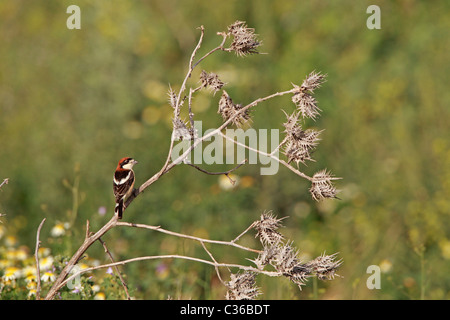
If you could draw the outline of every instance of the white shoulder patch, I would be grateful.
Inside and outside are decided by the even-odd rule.
[[[115,176],[114,178],[114,182],[116,185],[120,185],[124,183],[129,180],[131,174],[131,170],[126,177],[121,179],[122,180],[116,180]]]

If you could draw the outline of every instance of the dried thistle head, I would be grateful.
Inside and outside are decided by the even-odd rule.
[[[203,86],[205,88],[209,86],[215,94],[218,91],[226,84],[220,80],[217,74],[210,72],[212,73],[207,73],[207,72],[203,70],[200,75],[200,80],[202,84],[202,88]]]
[[[256,31],[252,28],[248,28],[245,22],[241,21],[235,21],[232,25],[228,26],[228,31],[233,37],[233,41],[229,49],[230,51],[234,51],[239,56],[245,56],[249,54],[255,54],[260,53],[255,49],[260,46],[261,42],[257,40],[257,35],[253,32]]]
[[[240,111],[244,107],[239,104],[234,104],[231,98],[224,89],[222,95],[219,101],[219,105],[218,112],[222,117],[224,121],[228,121],[230,118],[234,117],[232,121],[235,126],[239,127],[245,123],[251,119],[250,115],[248,110]]]
[[[291,244],[287,243],[282,246],[277,246],[276,254],[274,258],[271,263],[275,267],[277,271],[282,273],[283,275],[287,277],[293,282],[298,285],[300,289],[303,284],[304,286],[306,281],[311,275],[310,269],[304,267],[300,262],[298,255],[298,251]]]
[[[167,94],[168,94],[168,101],[170,106],[175,109],[176,108],[177,100],[177,96],[175,92],[169,84],[169,90]]]
[[[310,268],[311,272],[315,274],[320,280],[329,280],[334,279],[335,276],[340,276],[336,274],[337,269],[342,265],[342,259],[335,260],[337,253],[330,255],[325,255],[325,253],[315,259],[305,264],[306,267]]]
[[[313,96],[308,93],[304,92],[299,92],[294,94],[292,98],[292,100],[299,110],[304,118],[310,118],[314,120],[315,120],[318,115],[319,115],[321,110],[317,107],[317,101]],[[295,85],[294,84],[294,88],[302,88]]]
[[[288,163],[294,161],[298,164],[296,165],[298,166],[300,162],[304,164],[306,164],[306,160],[313,161],[315,160],[311,158],[310,154],[309,149],[305,148],[301,145],[292,141],[288,141],[284,148],[283,153],[288,159]]]
[[[306,160],[314,161],[311,157],[311,153],[315,148],[320,140],[319,136],[322,131],[318,131],[310,129],[303,130],[299,121],[299,112],[295,112],[291,115],[288,115],[285,113],[287,117],[287,121],[283,124],[285,128],[286,138],[287,140],[283,152],[288,159],[288,163],[295,161],[298,165],[301,161],[304,165]]]
[[[319,72],[312,71],[303,82],[301,86],[304,90],[313,93],[315,89],[319,88],[326,80],[326,75],[323,74]]]
[[[231,280],[225,284],[229,289],[226,294],[226,300],[254,300],[257,296],[261,294],[260,290],[256,286],[255,273],[246,271],[242,273],[232,274],[230,275]]]
[[[262,251],[258,254],[258,257],[254,260],[249,260],[256,264],[255,265],[258,269],[263,270],[265,266],[269,264],[274,259],[275,259],[278,249],[279,248],[275,245],[270,245],[272,246],[264,246]]]
[[[321,110],[317,106],[317,101],[312,95],[315,89],[319,88],[325,80],[326,75],[312,71],[303,82],[301,86],[293,84],[294,88],[294,94],[292,98],[293,103],[297,106],[298,110],[302,115],[302,117],[306,117],[315,120],[318,115],[319,115]]]
[[[261,213],[261,218],[254,223],[254,227],[257,232],[255,237],[259,238],[261,242],[264,246],[267,245],[273,246],[279,243],[283,239],[283,235],[276,230],[281,226],[281,221],[285,218],[278,219],[273,215],[271,211],[267,212]]]
[[[191,140],[192,138],[192,134],[191,130],[188,129],[185,122],[183,121],[178,117],[174,117],[172,120],[173,125],[172,138],[174,141],[179,140]]]
[[[291,133],[295,132],[296,128],[300,125],[298,124],[299,118],[299,112],[295,112],[290,115],[289,115],[283,110],[282,110],[285,115],[287,119],[287,120],[283,125],[285,128],[284,133],[288,134]]]
[[[293,246],[292,248],[292,242],[291,244],[287,243],[282,246],[280,246],[275,257],[276,265],[277,270],[283,273],[284,274],[289,274],[292,270],[293,268],[299,264],[298,255],[298,250],[297,252]]]
[[[312,178],[312,185],[309,190],[314,200],[318,201],[327,198],[336,198],[338,191],[332,183],[332,180],[337,180],[341,178],[333,177],[331,173],[324,169],[314,174]]]

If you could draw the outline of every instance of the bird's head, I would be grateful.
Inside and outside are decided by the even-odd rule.
[[[132,169],[134,165],[138,163],[139,162],[130,157],[125,157],[121,159],[118,164],[118,168],[127,169],[125,170],[130,170]]]

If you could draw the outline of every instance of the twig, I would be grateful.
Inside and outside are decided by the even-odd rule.
[[[204,27],[200,26],[199,28],[201,32],[199,40],[195,48],[192,53],[189,63],[189,68],[187,73],[180,88],[174,112],[175,115],[178,114],[179,110],[182,100],[181,96],[186,89],[186,85],[187,81],[191,76],[194,69],[197,65],[207,57],[213,53],[219,50],[223,50],[228,34],[224,33],[217,33],[223,37],[221,44],[217,47],[211,50],[203,56],[196,62],[193,62],[198,51],[202,43],[204,35]],[[168,172],[173,166],[169,165],[174,145],[174,141],[172,138],[171,140],[168,153],[165,163],[161,169],[156,175],[156,180],[150,179],[139,188],[138,193],[142,192],[150,185],[164,174]],[[132,197],[125,205],[125,209],[128,204],[134,199]]]
[[[89,247],[109,230],[115,226],[118,218],[115,214],[101,229],[94,234],[87,236],[82,244],[75,254],[74,254],[65,267],[61,272],[55,281],[53,285],[47,294],[45,298],[46,300],[53,299],[56,293],[62,288],[64,280],[70,272],[75,264],[76,265],[84,253]]]
[[[277,92],[273,94],[269,95],[265,97],[259,98],[248,104],[242,108],[221,125],[217,130],[221,131],[225,128],[236,118],[249,109],[256,106],[257,105],[262,102],[266,101],[275,97],[293,93],[295,92],[295,88],[290,90],[281,92]]]
[[[237,242],[242,236],[255,226],[256,222],[254,222],[246,229],[234,239],[231,241],[229,242],[233,243]]]
[[[5,178],[1,184],[0,185],[0,189],[4,186],[2,185],[8,184],[9,180],[9,178]]]
[[[90,228],[90,224],[88,219],[86,222],[86,228],[85,239],[89,238],[90,234],[91,236]]]
[[[282,275],[281,272],[261,270],[254,267],[235,264],[219,263],[193,257],[180,255],[160,255],[156,256],[146,256],[138,257],[116,262],[97,266],[83,269],[75,273],[62,282],[60,286],[63,286],[76,277],[84,273],[99,269],[102,269],[120,265],[124,265],[128,263],[140,261],[152,260],[159,259],[181,259],[199,262],[217,267],[236,268],[246,271],[250,271],[256,273],[262,274],[273,277],[278,277]]]
[[[290,170],[296,174],[310,181],[313,181],[313,178],[312,178],[300,171],[296,169],[287,163],[283,160],[277,157],[272,153],[274,152],[270,153],[264,152],[258,149],[253,148],[233,139],[229,137],[221,132],[218,132],[219,135],[232,142],[249,150],[270,158],[273,159],[282,164]]]
[[[174,111],[175,117],[179,112],[181,105],[182,98],[181,98],[183,93],[186,89],[186,83],[188,79],[191,75],[194,68],[193,63],[195,56],[201,45],[203,40],[204,32],[204,28],[202,25],[199,29],[201,30],[201,34],[198,42],[191,56],[189,63],[189,68],[178,93],[176,105]],[[161,170],[157,173],[157,178],[161,177],[163,174],[167,172],[166,170],[169,164],[172,154],[174,143],[174,139],[171,140],[168,153],[166,161]]]
[[[225,175],[230,181],[233,186],[235,183],[235,181],[228,175],[232,172],[236,170],[247,162],[247,159],[245,159],[245,160],[235,167],[227,171],[221,172],[211,172],[201,168],[191,163],[185,163],[188,165],[195,168],[200,171],[206,174],[211,175]]]
[[[188,235],[175,232],[163,229],[158,226],[152,226],[144,224],[139,224],[127,222],[117,222],[116,225],[119,226],[126,226],[154,230],[163,233],[178,237],[183,238],[189,239],[201,242],[215,244],[232,246],[240,249],[256,253],[260,253],[260,251],[237,244],[232,242],[226,241],[214,240],[206,239]]]
[[[40,246],[40,242],[39,237],[40,239],[40,233],[44,223],[46,220],[46,218],[44,218],[40,224],[37,230],[36,241],[35,251],[36,269],[37,286],[36,291],[36,300],[40,300],[41,283],[40,278],[40,269],[38,251]]]
[[[202,61],[210,55],[215,52],[219,50],[224,50],[224,47],[223,47],[227,39],[228,35],[228,34],[220,32],[217,33],[217,34],[222,36],[223,37],[222,42],[219,46],[211,50],[199,59],[196,63],[192,65],[192,69],[193,69]]]
[[[131,298],[128,291],[128,287],[123,277],[122,276],[120,271],[117,266],[114,266],[114,268],[121,281],[123,287],[127,297],[127,300],[131,300]],[[115,262],[112,256],[112,255],[108,249],[105,242],[100,238],[97,240],[99,240],[103,247],[105,251],[105,252],[109,257],[111,261],[112,262],[114,263]]]
[[[52,287],[47,294],[46,298],[47,300],[52,299],[55,295],[67,282],[66,278],[74,265],[76,265],[84,253],[91,245],[112,228],[116,226],[125,226],[141,228],[153,230],[178,237],[194,240],[201,242],[232,246],[244,250],[257,253],[260,253],[260,251],[237,244],[225,241],[211,240],[178,233],[163,229],[158,226],[154,226],[124,222],[118,222],[116,214],[114,215],[108,223],[103,226],[100,230],[93,234],[86,237],[83,243],[67,264],[55,281]]]
[[[283,140],[270,154],[272,156],[288,141],[288,137],[286,136]]]
[[[201,242],[201,244],[203,248],[207,253],[213,261],[216,265],[217,263],[217,262],[209,250],[208,250],[203,242]],[[226,284],[222,279],[219,270],[219,269],[215,264],[215,270],[218,277],[218,278],[225,287],[226,285]],[[228,270],[230,271],[229,268]]]

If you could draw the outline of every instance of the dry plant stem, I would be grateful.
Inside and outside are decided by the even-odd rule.
[[[61,272],[55,281],[55,282],[47,294],[45,300],[53,299],[56,293],[63,287],[63,283],[67,276],[80,259],[84,253],[89,247],[109,230],[115,226],[117,222],[117,217],[115,214],[101,229],[94,234],[90,235],[89,232],[86,232],[86,236],[84,242],[77,251],[72,257],[69,261],[66,266]]]
[[[40,239],[40,233],[44,223],[46,220],[46,218],[44,218],[40,224],[37,231],[36,242],[35,252],[36,268],[37,287],[36,290],[36,300],[40,300],[41,283],[40,278],[40,269],[38,251],[40,246],[40,242],[39,237]]]
[[[182,96],[183,93],[186,89],[186,83],[188,79],[191,75],[194,68],[193,63],[195,56],[201,45],[203,40],[204,32],[204,27],[200,26],[201,34],[198,42],[191,56],[189,63],[189,69],[184,79],[178,94],[175,108],[174,113],[175,115],[179,114],[179,109],[181,108]],[[169,150],[166,161],[161,170],[159,171],[157,176],[158,178],[168,171],[166,171],[169,164],[174,144],[174,139],[171,139]]]
[[[288,141],[288,137],[285,137],[281,143],[270,153],[270,156],[274,156],[275,153]]]
[[[212,131],[198,139],[196,139],[188,149],[174,161],[170,162],[172,155],[174,141],[172,138],[166,162],[159,172],[143,183],[128,199],[124,205],[125,210],[134,199],[134,198],[159,179],[163,175],[170,171],[175,166],[180,163],[202,142],[218,134],[222,134],[222,132],[233,120],[235,118],[250,108],[254,107],[260,103],[266,101],[275,97],[293,93],[295,89],[291,89],[291,90],[275,93],[265,97],[257,99],[243,107],[233,116],[226,121],[218,128]],[[263,154],[276,160],[298,175],[310,181],[313,179],[298,170],[297,170],[282,160],[270,154],[264,153],[258,150],[253,151]],[[232,141],[237,144],[233,139]]]
[[[234,171],[241,167],[243,165],[249,160],[245,159],[244,161],[235,167],[227,171],[223,172],[210,172],[199,167],[193,164],[189,163],[186,164],[204,173],[210,175],[224,175],[229,179],[231,184],[234,185],[236,181],[231,178],[229,174]]]
[[[206,264],[211,265],[218,268],[237,268],[241,270],[262,274],[273,277],[278,277],[282,275],[282,272],[272,271],[267,271],[258,269],[254,267],[240,265],[238,264],[231,264],[214,262],[206,260],[188,256],[178,255],[160,255],[156,256],[148,256],[138,257],[121,261],[88,268],[79,271],[75,273],[69,277],[61,283],[61,287],[65,285],[70,281],[76,277],[80,275],[90,271],[112,267],[120,265],[124,265],[128,263],[140,261],[152,260],[159,259],[182,259],[187,260],[194,261]]]
[[[97,232],[94,235],[87,231],[85,239],[83,243],[77,251],[72,257],[64,269],[60,273],[52,287],[47,294],[46,299],[53,299],[55,295],[67,282],[66,278],[72,269],[77,263],[89,247],[96,241],[112,228],[116,226],[124,226],[148,229],[153,230],[170,235],[193,240],[203,243],[207,243],[225,245],[256,253],[260,253],[260,251],[237,244],[233,242],[206,239],[178,233],[163,229],[158,226],[154,226],[124,222],[119,222],[116,215]],[[106,266],[111,266],[120,265],[120,263],[115,264]],[[130,262],[134,260],[131,258]],[[192,261],[195,258],[191,258]],[[102,267],[100,266],[96,268]]]
[[[260,251],[240,245],[231,241],[226,241],[214,240],[206,239],[188,235],[175,232],[163,229],[158,226],[152,226],[144,224],[139,224],[127,222],[117,222],[116,225],[119,226],[124,226],[140,228],[148,229],[157,231],[163,233],[178,237],[183,238],[194,240],[203,243],[207,243],[232,246],[244,250],[257,253],[260,253]],[[247,232],[250,228],[246,230]]]
[[[2,185],[8,184],[9,180],[8,178],[5,178],[1,184],[0,185],[0,189],[4,186]]]
[[[233,244],[238,241],[241,237],[255,226],[256,222],[254,222],[246,229],[234,239],[231,241],[230,242],[230,243],[234,243]]]
[[[221,277],[220,272],[218,267],[216,266],[217,264],[217,262],[209,250],[208,250],[203,242],[201,242],[201,244],[203,248],[207,253],[210,257],[212,261],[216,264],[214,267],[215,267],[216,275],[217,273],[218,278],[225,287],[226,285],[226,284]],[[230,271],[230,269],[227,270]]]
[[[310,181],[314,180],[313,179],[307,175],[291,166],[285,161],[281,159],[280,159],[273,154],[273,152],[271,153],[270,154],[253,148],[231,138],[219,131],[219,135],[228,140],[251,151],[258,153],[264,156],[268,157],[277,161],[285,166],[290,170],[296,174]]]
[[[129,294],[127,285],[117,266],[114,266],[114,270],[115,270],[120,279],[125,292],[127,297],[127,300],[131,300],[131,298]],[[108,249],[105,242],[100,238],[98,240],[100,241],[105,251],[105,252],[109,257],[111,261],[111,262],[115,262],[112,256],[112,255]]]
[[[204,34],[204,27],[200,26],[199,28],[201,32],[199,40],[195,48],[192,53],[189,63],[189,68],[187,73],[184,79],[178,94],[177,98],[176,107],[173,114],[178,114],[180,109],[182,100],[183,93],[186,89],[186,85],[187,81],[191,76],[194,69],[197,65],[207,57],[216,51],[223,50],[223,46],[226,40],[227,35],[222,34],[223,38],[222,43],[217,47],[211,50],[202,57],[195,63],[194,62],[195,57],[197,53],[201,46],[203,40]],[[158,178],[168,171],[167,168],[168,168],[171,157],[174,144],[174,140],[171,139],[168,155],[165,163],[161,170],[158,173]],[[192,97],[193,92],[191,90],[190,95],[190,101]]]

